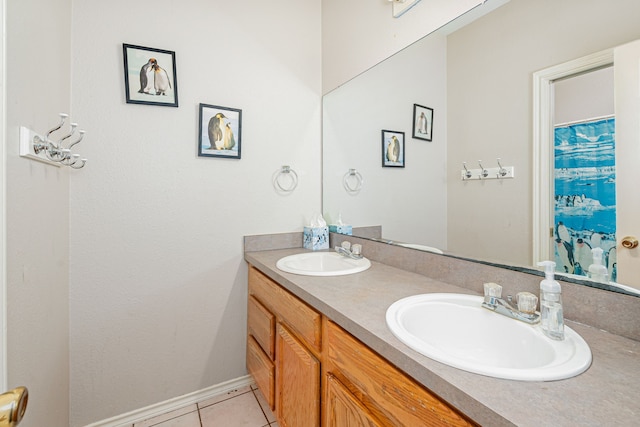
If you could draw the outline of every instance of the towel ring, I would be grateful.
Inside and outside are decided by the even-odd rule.
[[[349,169],[349,171],[344,175],[343,180],[343,185],[346,191],[352,194],[357,193],[361,190],[363,183],[363,178],[361,174],[355,169]],[[353,180],[355,182],[352,184]]]
[[[296,172],[288,165],[284,165],[275,175],[274,180],[274,186],[278,189],[286,193],[294,191],[297,186],[298,182],[298,176]],[[289,182],[286,186],[281,183],[281,177],[286,176]]]

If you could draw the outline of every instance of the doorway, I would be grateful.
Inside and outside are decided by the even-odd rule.
[[[614,85],[615,137],[616,141],[615,158],[616,232],[617,236],[616,253],[616,278],[621,288],[634,292],[640,290],[640,250],[636,236],[640,235],[640,200],[637,196],[637,187],[634,176],[640,156],[640,101],[637,96],[640,91],[640,40],[536,72],[533,76],[533,146],[534,151],[533,178],[533,265],[539,261],[555,259],[549,243],[554,236],[553,206],[555,202],[552,175],[553,161],[554,83],[566,78],[609,67],[613,67]]]

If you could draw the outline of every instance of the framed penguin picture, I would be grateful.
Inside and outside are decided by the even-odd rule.
[[[413,138],[426,140],[427,141],[432,141],[433,119],[434,109],[416,104],[414,104],[413,119]]]
[[[207,157],[217,157],[237,159],[241,159],[241,140],[242,118],[242,110],[233,108],[204,104],[199,105],[199,133],[198,156]]]
[[[178,107],[178,97],[175,52],[165,50],[127,44],[123,44],[124,71],[126,103]]]
[[[404,132],[386,130],[382,130],[382,167],[396,167],[405,168],[405,153]]]

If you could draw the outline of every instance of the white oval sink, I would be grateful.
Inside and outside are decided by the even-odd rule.
[[[308,252],[284,257],[277,261],[276,267],[281,270],[287,272],[301,275],[318,276],[335,276],[352,274],[361,272],[367,270],[371,265],[370,261],[364,257],[360,259],[352,259],[334,252]]]
[[[565,339],[561,341],[552,340],[545,336],[538,325],[530,325],[480,307],[484,297],[460,294],[436,293],[411,296],[393,303],[387,310],[386,321],[392,333],[406,345],[428,357],[445,364],[470,372],[498,378],[528,381],[548,381],[570,378],[587,370],[591,363],[591,352],[587,343],[572,329],[565,325]]]

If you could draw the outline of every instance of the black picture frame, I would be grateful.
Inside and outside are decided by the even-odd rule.
[[[404,168],[406,155],[405,148],[405,132],[386,130],[382,130],[382,167],[397,167]]]
[[[178,107],[178,91],[175,52],[166,50],[135,45],[123,43],[123,55],[126,103],[135,104],[154,105],[172,107]]]
[[[216,157],[232,159],[241,159],[241,153],[242,109],[199,103],[198,156],[205,157]]]
[[[434,109],[422,105],[414,104],[413,113],[413,138],[420,139],[428,141],[432,141],[433,121],[434,113]]]

